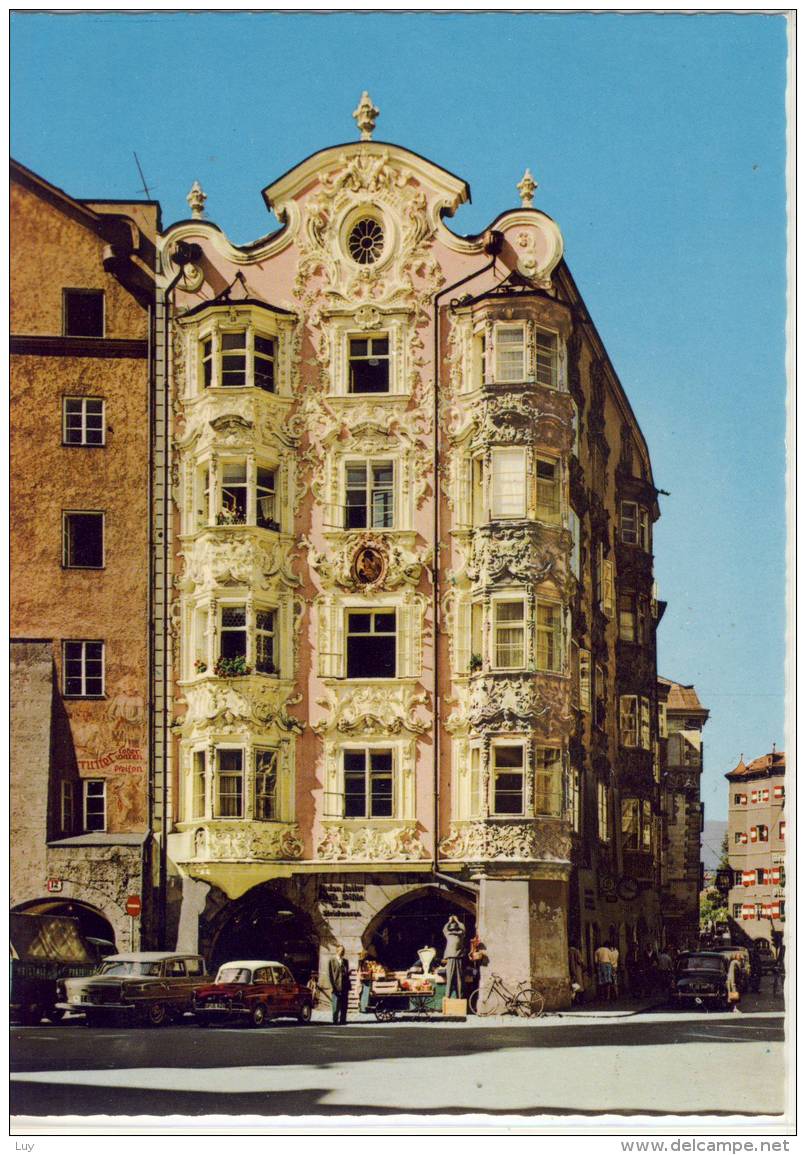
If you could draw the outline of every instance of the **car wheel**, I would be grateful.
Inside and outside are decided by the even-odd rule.
[[[312,1014],[312,1007],[310,1003],[304,1003],[302,1006],[297,1016],[298,1022],[303,1025],[310,1022]]]
[[[47,1012],[47,1017],[51,1023],[58,1023],[63,1019],[66,1012],[62,1008],[49,1008]]]
[[[161,1002],[155,1002],[148,1005],[145,1012],[145,1017],[147,1025],[154,1027],[160,1027],[166,1022],[167,1018],[166,1008]]]
[[[42,1018],[42,1008],[37,1004],[33,1003],[21,1008],[19,1013],[20,1023],[26,1026],[31,1026],[38,1025]]]
[[[251,1025],[256,1028],[260,1028],[265,1024],[266,1018],[266,1009],[264,1005],[258,1002],[252,1009],[250,1017]]]

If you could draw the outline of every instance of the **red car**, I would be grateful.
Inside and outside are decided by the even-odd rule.
[[[238,1021],[260,1028],[268,1019],[290,1017],[303,1024],[311,1020],[313,995],[307,986],[299,986],[284,963],[264,960],[239,960],[223,964],[219,969],[214,983],[199,987],[195,992],[192,1009],[195,1016],[205,1025],[224,1022]]]

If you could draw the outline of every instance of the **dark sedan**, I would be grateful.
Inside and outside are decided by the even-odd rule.
[[[728,1005],[728,969],[731,961],[723,954],[716,952],[691,952],[680,956],[677,963],[673,996],[676,1003],[682,1006],[726,1009]]]
[[[303,1024],[309,1022],[312,1014],[312,994],[308,987],[300,986],[282,963],[264,960],[246,960],[226,963],[220,967],[214,982],[196,990],[192,1010],[199,1021],[207,1025],[236,1021],[257,1027],[274,1018],[291,1017]]]

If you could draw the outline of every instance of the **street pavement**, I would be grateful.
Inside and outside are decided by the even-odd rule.
[[[46,1116],[127,1115],[145,1116],[190,1115],[268,1116],[429,1114],[558,1115],[616,1112],[631,1114],[779,1114],[785,1110],[786,1061],[782,1002],[766,993],[744,999],[742,1013],[689,1013],[645,1006],[613,1007],[599,1015],[594,1008],[530,1020],[402,1021],[382,1025],[366,1017],[335,1027],[320,1010],[310,1026],[278,1023],[258,1031],[239,1027],[204,1029],[191,1022],[159,1030],[109,1028],[89,1030],[76,1021],[11,1030],[11,1108],[18,1134]]]

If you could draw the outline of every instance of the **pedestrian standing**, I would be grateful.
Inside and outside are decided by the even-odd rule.
[[[465,926],[455,915],[451,915],[443,929],[446,942],[444,957],[446,964],[446,978],[445,997],[449,999],[453,995],[458,998],[462,998],[464,989],[462,969],[462,960],[464,952],[465,934]]]
[[[372,973],[370,957],[367,951],[362,951],[359,957],[358,970],[358,974],[360,986],[359,1003],[359,1011],[362,1013],[368,1013],[372,986]]]
[[[674,967],[672,957],[664,947],[658,954],[658,979],[663,996],[668,996],[671,992]]]
[[[347,1009],[350,987],[349,966],[343,945],[339,944],[336,948],[336,954],[329,959],[328,970],[329,978],[332,990],[331,997],[333,1024],[342,1024],[346,1023]]]
[[[595,952],[594,957],[597,973],[597,996],[603,1000],[609,1002],[611,998],[612,988],[612,965],[609,947],[603,943]]]
[[[646,997],[653,994],[657,983],[658,959],[657,952],[654,946],[647,942],[642,953],[642,995]]]
[[[735,957],[730,960],[727,973],[727,992],[728,1002],[732,1003],[734,1012],[739,1013],[738,1003],[740,999],[739,980],[739,973],[740,965],[738,959]]]

